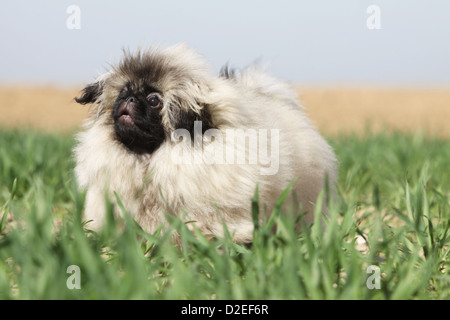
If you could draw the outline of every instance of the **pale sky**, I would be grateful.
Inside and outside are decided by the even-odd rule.
[[[179,1],[171,0],[139,1],[38,0],[18,1],[0,0],[0,84],[47,84],[68,86],[87,83],[106,70],[109,62],[118,62],[122,48],[136,49],[139,45],[148,46],[155,43],[164,46],[182,42],[195,49],[209,61],[213,72],[217,72],[227,61],[231,66],[243,67],[258,59],[270,65],[272,75],[303,85],[450,86],[450,0],[326,0],[304,1],[270,0],[228,0],[224,1],[200,0]],[[66,9],[71,5],[76,5],[80,11],[79,29],[69,29],[66,24],[71,15]],[[371,4],[379,7],[379,29],[369,29],[366,22],[372,16],[366,10]]]

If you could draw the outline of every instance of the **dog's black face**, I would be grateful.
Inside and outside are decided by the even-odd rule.
[[[84,88],[80,97],[75,98],[75,101],[81,104],[96,104],[99,112],[96,117],[104,119],[103,123],[110,125],[116,140],[122,143],[129,151],[139,154],[150,154],[157,150],[171,134],[175,129],[186,129],[191,135],[192,142],[194,138],[194,121],[202,121],[202,134],[210,128],[214,128],[212,116],[209,111],[209,106],[206,102],[203,95],[208,86],[206,81],[196,78],[195,72],[191,72],[188,65],[179,64],[175,58],[170,58],[149,52],[144,54],[138,52],[134,55],[126,54],[121,63],[100,79]]]
[[[131,84],[127,84],[121,91],[117,98],[112,111],[112,116],[114,123],[114,128],[117,139],[121,142],[131,151],[139,154],[146,153],[152,153],[164,142],[165,134],[163,126],[161,122],[162,118],[160,112],[163,106],[163,99],[162,94],[150,86],[140,91],[132,88]]]

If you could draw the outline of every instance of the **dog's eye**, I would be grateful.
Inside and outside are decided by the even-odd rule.
[[[124,98],[128,96],[128,91],[129,91],[128,87],[125,86],[124,89],[123,87],[119,94],[119,98]]]
[[[161,107],[162,103],[160,98],[155,94],[151,94],[147,96],[147,100],[152,108],[157,108]]]

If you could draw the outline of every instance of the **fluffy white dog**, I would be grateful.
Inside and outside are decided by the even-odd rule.
[[[100,227],[105,219],[105,194],[117,194],[125,207],[146,231],[153,232],[161,224],[167,224],[166,214],[176,214],[186,221],[192,222],[206,235],[222,235],[224,221],[236,242],[250,242],[252,237],[251,199],[258,185],[262,220],[271,212],[277,199],[294,179],[291,195],[285,205],[301,203],[307,222],[313,221],[313,207],[327,180],[331,189],[337,180],[336,158],[331,148],[312,125],[296,101],[296,96],[289,86],[253,66],[238,72],[224,67],[219,76],[214,76],[199,55],[181,44],[164,49],[152,48],[144,52],[126,53],[121,62],[84,89],[77,101],[82,104],[93,104],[94,112],[84,125],[85,130],[77,135],[78,143],[74,151],[77,163],[75,169],[79,186],[86,189],[85,219],[92,220],[88,226]]]

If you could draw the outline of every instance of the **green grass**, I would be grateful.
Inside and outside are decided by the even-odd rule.
[[[398,134],[377,134],[362,138],[351,136],[330,139],[340,161],[340,180],[336,201],[330,205],[328,217],[324,217],[327,228],[322,227],[320,213],[314,224],[296,233],[294,219],[276,209],[271,220],[255,227],[253,246],[234,245],[230,235],[212,240],[205,239],[201,234],[190,232],[184,224],[175,218],[170,232],[163,235],[144,233],[127,215],[122,222],[110,221],[101,233],[88,232],[81,222],[84,194],[77,189],[72,170],[71,148],[74,142],[70,135],[47,135],[36,132],[2,130],[0,134],[0,299],[450,299],[449,251],[450,247],[450,141]],[[73,265],[78,266],[81,289],[69,289],[66,282],[75,283],[67,268]],[[181,236],[181,244],[178,248],[171,241],[171,233],[177,231]],[[379,287],[369,288],[377,274],[369,265],[379,269]],[[253,213],[258,209],[257,194],[255,190]],[[277,232],[271,232],[273,223],[277,225]],[[366,244],[356,243],[365,238]]]

